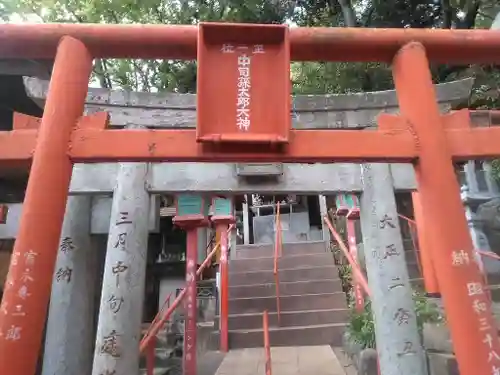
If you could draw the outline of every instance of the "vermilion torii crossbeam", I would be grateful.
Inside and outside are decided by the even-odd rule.
[[[418,159],[418,136],[413,135],[410,127],[399,121],[398,117],[390,115],[379,116],[379,123],[388,124],[389,128],[376,131],[338,130],[291,130],[291,141],[285,152],[241,152],[241,144],[232,153],[226,144],[223,152],[215,148],[197,143],[195,130],[106,130],[107,117],[105,112],[91,116],[84,117],[72,133],[71,140],[68,147],[68,154],[73,162],[90,163],[112,161],[166,161],[175,162],[194,161],[203,162],[212,161],[229,162],[270,161],[293,162],[329,162],[333,161],[358,162],[368,161],[391,162],[412,162]],[[469,110],[465,109],[443,116],[443,125],[448,148],[454,161],[461,161],[479,158],[491,158],[497,156],[499,147],[497,141],[500,137],[500,127],[486,128],[475,128],[471,126]],[[39,119],[23,116],[18,121],[19,125],[16,130],[8,132],[0,132],[0,165],[8,167],[9,163],[29,163],[36,141]]]
[[[280,151],[260,144],[198,143],[194,130],[105,130],[107,118],[104,114],[81,118],[93,57],[174,58],[196,59],[197,28],[192,26],[108,25],[50,25],[0,25],[0,58],[56,58],[43,117],[39,126],[30,120],[10,132],[0,133],[0,163],[9,166],[32,162],[21,220],[0,311],[0,361],[6,374],[33,375],[36,369],[53,271],[71,175],[73,162],[122,161],[321,161],[410,161],[415,163],[421,206],[440,290],[443,296],[455,351],[463,375],[498,375],[500,371],[500,346],[491,309],[483,289],[481,276],[473,255],[472,246],[452,162],[456,160],[500,156],[500,128],[471,129],[467,110],[441,117],[429,69],[429,60],[455,63],[500,62],[500,33],[495,31],[334,29],[292,29],[281,34],[280,64],[288,69],[288,46],[294,60],[384,61],[393,63],[393,74],[401,112],[400,116],[381,115],[377,131],[294,130],[286,134],[288,143],[279,145]],[[289,103],[287,93],[280,98],[261,96],[252,98],[257,104]],[[412,355],[412,346],[393,348],[399,355]],[[12,315],[12,306],[22,306],[25,316]],[[236,111],[232,100],[221,109],[228,112]],[[254,69],[266,80],[265,69],[257,64]],[[209,103],[209,98],[199,93],[198,103]],[[381,362],[396,375],[390,364],[381,357]],[[217,141],[219,129],[209,128]],[[209,81],[204,92],[209,94],[213,81]],[[288,70],[279,73],[288,80]],[[272,26],[253,25],[263,30]],[[213,58],[211,67],[220,68]],[[213,52],[220,53],[218,41]],[[29,266],[25,262],[28,255],[32,261]],[[236,29],[249,26],[231,25]]]
[[[429,60],[434,62],[467,63],[500,63],[500,32],[488,30],[397,29],[343,28],[290,28],[291,59],[297,61],[375,61],[390,62],[399,48],[410,42],[420,42],[425,46]],[[0,58],[54,58],[58,42],[64,36],[71,36],[83,41],[95,58],[155,58],[193,60],[197,58],[197,26],[177,25],[109,25],[87,24],[9,24],[0,26]]]

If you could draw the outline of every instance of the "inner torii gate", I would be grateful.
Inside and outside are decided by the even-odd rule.
[[[32,163],[22,216],[0,313],[0,361],[6,374],[33,375],[38,357],[73,162],[131,161],[332,162],[412,162],[415,166],[427,236],[434,245],[432,259],[445,305],[448,322],[461,373],[465,375],[500,374],[500,348],[492,312],[483,290],[482,279],[472,251],[472,245],[451,161],[500,156],[500,128],[471,128],[468,110],[440,116],[429,69],[429,61],[445,63],[498,63],[500,59],[500,33],[488,30],[447,30],[296,28],[290,30],[282,25],[202,24],[198,26],[106,25],[0,25],[0,58],[56,58],[45,110],[39,129],[18,129],[0,133],[0,167],[10,168]],[[196,130],[108,130],[106,115],[82,116],[93,58],[127,58],[198,59],[198,121]],[[380,115],[378,131],[336,130],[290,130],[289,59],[298,60],[392,62],[401,115]],[[29,278],[34,285],[24,300],[19,299],[16,288]],[[27,316],[19,317],[11,307],[22,303]],[[24,261],[32,262],[27,275]],[[8,339],[14,333],[17,340]]]

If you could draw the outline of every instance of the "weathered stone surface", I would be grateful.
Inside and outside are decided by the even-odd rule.
[[[190,94],[160,93],[146,93],[122,91],[114,91],[97,88],[90,88],[87,98],[86,113],[90,114],[102,111],[110,112],[111,126],[124,126],[132,124],[142,125],[152,128],[191,128],[196,126],[196,95]],[[376,118],[381,113],[396,113],[398,109],[397,98],[394,90],[386,91],[336,95],[300,95],[293,97],[293,109],[292,113],[293,127],[297,129],[326,128],[351,128],[360,129],[376,127]],[[442,111],[447,112],[451,107],[469,97],[473,82],[472,78],[436,85],[437,96]],[[48,81],[25,76],[24,81],[27,93],[38,105],[43,106],[48,89]]]
[[[460,375],[457,362],[454,355],[450,354],[440,353],[428,353],[428,359],[430,375]]]
[[[0,75],[16,75],[35,76],[44,79],[49,79],[52,70],[53,60],[39,59],[0,59]]]
[[[424,323],[423,328],[423,344],[424,348],[428,351],[440,352],[445,353],[454,353],[453,349],[449,330],[446,326],[442,324],[428,323]]]
[[[362,350],[362,347],[358,344],[349,339],[349,334],[348,336],[347,331],[343,336],[342,343],[345,353],[354,361],[352,362],[356,364],[357,367],[357,360],[359,356],[359,354]]]
[[[477,210],[477,219],[482,221],[483,226],[484,233],[485,233],[491,248],[493,252],[500,255],[500,198],[496,198],[480,205]]]
[[[377,351],[374,349],[368,348],[361,351],[359,355],[358,366],[358,375],[378,375],[378,358]]]
[[[197,163],[151,163],[150,168],[150,173],[148,177],[148,192],[155,194],[190,192],[212,193],[229,192],[233,194],[262,193],[316,194],[320,192],[331,194],[341,191],[362,191],[361,172],[358,165],[345,163],[319,164],[286,163],[282,165],[283,175],[276,180],[262,181],[257,183],[236,177],[235,165],[231,163]],[[71,194],[110,194],[115,186],[117,165],[113,163],[80,164],[75,164],[70,187]],[[393,188],[398,191],[407,191],[415,189],[416,185],[412,164],[404,164],[396,163],[391,165],[391,172],[394,184]]]

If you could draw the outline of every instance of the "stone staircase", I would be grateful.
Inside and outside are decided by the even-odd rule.
[[[281,324],[278,325],[275,284],[273,272],[274,256],[274,245],[254,245],[238,246],[231,255],[229,279],[230,290],[229,295],[229,349],[263,347],[262,313],[265,309],[269,312],[270,332],[270,346],[342,345],[342,337],[348,317],[346,297],[342,290],[341,284],[332,254],[326,251],[324,242],[284,243],[279,266],[281,314]],[[218,342],[219,333],[217,328],[213,333],[213,342]],[[219,328],[219,316],[215,320],[215,327]]]

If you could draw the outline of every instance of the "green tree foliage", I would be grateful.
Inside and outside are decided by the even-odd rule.
[[[347,338],[353,343],[359,345],[362,349],[369,348],[376,348],[375,331],[375,325],[372,312],[371,301],[366,301],[364,310],[358,312],[351,305],[351,316],[347,328]],[[414,290],[412,295],[415,307],[415,312],[417,320],[417,327],[420,335],[422,335],[424,323],[446,324],[445,319],[439,307],[421,292]]]
[[[0,18],[6,20],[13,17],[42,22],[148,23],[157,24],[196,24],[201,21],[218,21],[264,23],[286,23],[299,26],[413,28],[488,28],[500,7],[495,0],[426,0],[422,1],[406,0],[6,0],[0,7]],[[102,87],[127,89],[146,92],[165,91],[191,93],[196,91],[196,61],[124,60],[95,60],[93,83]],[[291,77],[294,92],[307,94],[360,92],[390,89],[393,85],[390,68],[385,64],[375,63],[358,63],[298,62],[293,64]],[[469,106],[483,108],[491,108],[499,105],[500,70],[495,66],[451,66],[443,65],[433,67],[435,82],[444,82],[471,75],[476,77],[477,84]]]

